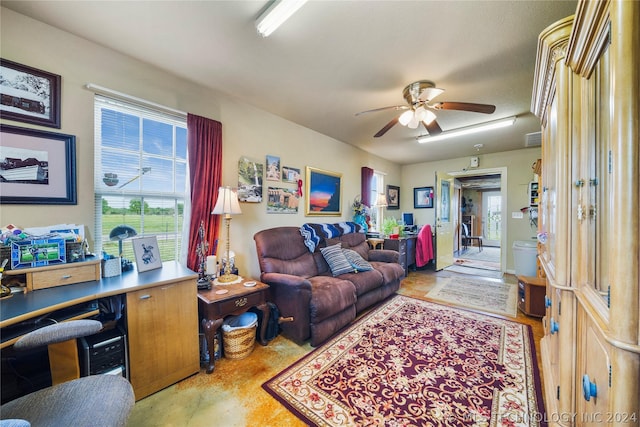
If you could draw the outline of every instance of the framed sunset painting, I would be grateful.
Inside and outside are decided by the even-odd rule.
[[[341,216],[341,210],[342,174],[314,168],[306,166],[306,183],[305,216]]]

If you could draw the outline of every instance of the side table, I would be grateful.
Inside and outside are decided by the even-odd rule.
[[[246,278],[242,282],[229,285],[212,285],[212,290],[198,290],[198,308],[205,336],[209,358],[209,363],[206,370],[208,374],[212,373],[215,367],[215,351],[214,342],[216,334],[223,322],[225,316],[232,315],[237,315],[247,312],[250,308],[255,307],[263,312],[262,322],[259,333],[259,343],[264,346],[268,343],[265,338],[266,326],[269,320],[269,309],[267,303],[269,286],[261,282]],[[246,286],[247,282],[255,282],[255,285],[250,287]],[[225,293],[220,292],[227,289]]]

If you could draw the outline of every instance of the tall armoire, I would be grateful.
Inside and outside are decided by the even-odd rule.
[[[539,260],[547,277],[545,331],[541,346],[547,416],[552,425],[603,425],[638,426],[640,422],[640,294],[639,290],[640,248],[640,1],[618,0],[579,1],[575,15],[555,23],[543,31],[539,38],[532,104],[532,111],[540,118],[542,126],[542,166],[539,232]]]

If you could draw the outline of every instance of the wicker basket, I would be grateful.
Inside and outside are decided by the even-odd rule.
[[[231,359],[242,359],[248,356],[252,351],[255,344],[257,324],[257,314],[248,312],[224,322],[222,329],[224,353],[225,357]],[[232,326],[239,323],[244,326]]]

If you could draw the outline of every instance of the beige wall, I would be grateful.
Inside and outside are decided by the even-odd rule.
[[[511,212],[519,212],[522,207],[528,206],[528,183],[533,180],[534,176],[531,166],[541,155],[540,148],[529,148],[525,149],[485,155],[478,155],[480,167],[476,169],[469,169],[469,172],[476,171],[480,174],[485,170],[505,168],[507,176],[507,194],[506,207],[503,212],[503,217],[506,221],[506,271],[514,272],[512,248],[514,240],[529,240],[536,235],[536,231],[530,227],[527,215],[522,219],[512,219]],[[413,209],[413,187],[435,186],[435,172],[459,173],[469,166],[469,157],[463,157],[444,161],[423,163],[404,166],[402,172],[401,211],[413,211],[417,223],[421,225],[428,224],[435,227],[435,209]]]
[[[304,169],[306,165],[343,173],[342,219],[350,219],[350,203],[360,190],[360,166],[368,166],[387,174],[386,183],[401,186],[401,210],[385,212],[385,216],[399,216],[402,211],[413,211],[413,187],[434,186],[434,171],[459,171],[468,166],[468,157],[439,162],[424,163],[402,167],[338,141],[226,96],[162,71],[156,68],[6,9],[2,7],[0,42],[1,57],[62,76],[62,127],[58,132],[76,135],[78,205],[74,206],[2,205],[0,215],[0,226],[12,223],[21,227],[38,226],[67,222],[85,224],[90,243],[94,237],[93,166],[93,94],[83,87],[89,82],[173,108],[218,120],[223,123],[223,183],[235,186],[237,182],[237,163],[241,155],[263,163],[267,154],[280,157],[283,165]],[[511,247],[513,240],[527,239],[535,234],[524,220],[512,220],[510,214],[527,204],[526,185],[532,178],[531,165],[540,155],[540,150],[535,148],[480,156],[481,169],[503,167],[508,169],[507,231],[508,239],[508,256],[507,269],[513,269]],[[242,203],[243,214],[232,219],[231,239],[241,273],[259,275],[252,234],[262,229],[284,225],[299,225],[305,222],[325,222],[342,220],[337,217],[305,217],[303,206],[297,215],[266,214],[266,201],[259,204]],[[419,209],[415,211],[418,224],[434,224],[434,209]],[[3,120],[2,123],[28,127],[36,126]],[[39,127],[50,132],[59,130]]]
[[[360,191],[360,167],[367,166],[386,173],[390,183],[399,183],[401,170],[399,166],[348,145],[165,72],[156,68],[6,9],[1,8],[0,50],[3,58],[62,76],[62,129],[38,128],[76,136],[78,205],[74,206],[2,205],[0,215],[0,226],[12,223],[22,227],[67,223],[85,224],[90,243],[94,237],[93,134],[93,94],[83,87],[89,82],[173,108],[218,120],[223,123],[223,182],[228,185],[237,186],[237,164],[241,155],[263,163],[267,154],[279,156],[283,164],[304,170],[306,165],[343,173],[342,219],[351,218],[350,203]],[[342,220],[338,217],[305,217],[302,206],[298,215],[266,214],[266,201],[259,204],[242,203],[243,214],[232,219],[231,240],[241,274],[259,275],[253,239],[254,233],[262,229],[284,225],[300,225],[305,222],[329,222]],[[2,120],[2,123],[30,127],[23,123]]]

